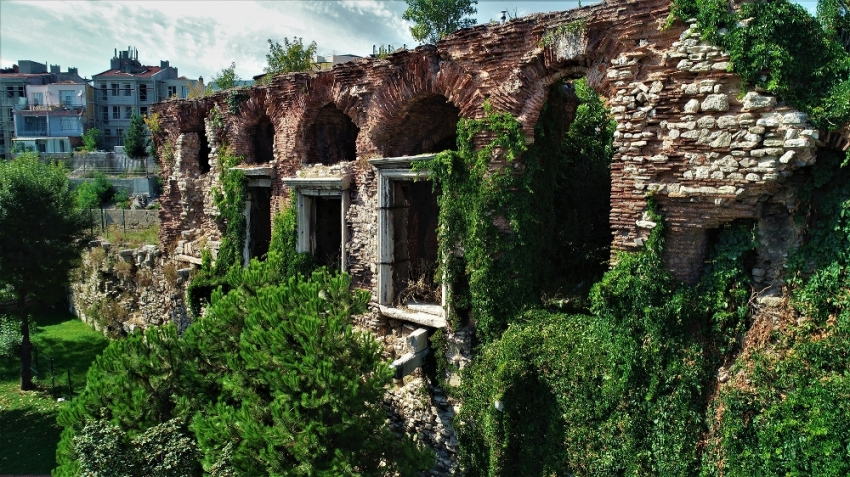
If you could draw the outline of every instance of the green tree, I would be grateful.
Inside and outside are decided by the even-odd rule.
[[[215,83],[220,91],[234,87],[240,79],[239,75],[236,74],[235,69],[235,62],[232,62],[230,66],[222,69],[219,73],[215,74],[211,79],[211,83]]]
[[[391,375],[372,336],[351,330],[351,314],[364,311],[367,294],[350,291],[351,277],[318,272],[310,278],[285,276],[294,268],[283,263],[286,258],[271,249],[266,262],[252,261],[246,269],[235,265],[227,275],[230,292],[215,291],[208,312],[179,336],[173,323],[111,343],[89,371],[86,390],[60,412],[59,422],[64,428],[57,452],[56,476],[78,476],[82,470],[103,469],[117,464],[107,453],[108,448],[122,454],[134,467],[120,475],[197,475],[202,459],[211,475],[383,475],[397,469],[401,475],[412,475],[414,469],[426,469],[430,460],[407,439],[400,439],[387,430],[381,400]],[[146,470],[138,450],[145,446],[168,458],[183,470],[169,474]]]
[[[37,299],[47,299],[62,295],[69,271],[78,262],[89,223],[88,215],[76,207],[74,195],[69,186],[67,170],[59,163],[42,163],[36,153],[24,153],[13,160],[0,162],[0,290],[9,287],[16,301],[18,317],[20,321],[22,339],[20,348],[21,364],[21,390],[32,390],[30,329],[27,317],[27,306]]]
[[[82,137],[83,143],[83,151],[88,152],[92,152],[98,150],[101,144],[102,134],[100,130],[96,128],[91,128],[84,133]]]
[[[369,334],[351,330],[351,316],[364,311],[369,296],[363,291],[350,292],[350,276],[317,272],[308,280],[293,277],[279,285],[262,286],[254,294],[248,291],[276,274],[275,268],[253,261],[248,270],[233,269],[241,276],[242,287],[223,296],[219,292],[199,325],[207,348],[200,351],[202,355],[226,359],[228,369],[222,380],[222,395],[217,404],[196,417],[193,426],[205,459],[205,468],[230,468],[238,475],[320,476],[343,475],[378,476],[398,472],[403,475],[412,475],[428,466],[430,460],[407,439],[401,440],[387,429],[381,400],[391,373],[374,338]],[[241,335],[235,339],[233,330],[242,328]],[[225,363],[207,362],[213,369]]]
[[[128,156],[135,158],[145,157],[147,154],[149,143],[146,124],[143,117],[138,114],[134,113],[131,118],[129,127],[124,138],[124,148]]]
[[[266,81],[270,80],[271,76],[282,73],[306,71],[312,69],[314,62],[313,58],[316,52],[317,46],[314,41],[305,46],[301,37],[293,37],[292,42],[285,36],[282,45],[276,41],[268,40],[269,46],[269,52],[266,56],[267,62],[267,66],[263,69],[267,74],[265,78]]]
[[[79,208],[84,209],[98,208],[102,204],[109,199],[112,191],[112,186],[106,177],[101,172],[96,172],[92,180],[81,183],[76,189],[76,203]]]
[[[477,13],[477,0],[406,0],[408,7],[401,18],[415,23],[409,28],[414,39],[422,43],[436,44],[439,40],[456,30],[475,25],[475,19],[468,17]]]

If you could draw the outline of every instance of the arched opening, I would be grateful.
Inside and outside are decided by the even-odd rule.
[[[444,96],[436,94],[424,94],[414,99],[403,109],[400,119],[396,125],[388,129],[385,156],[389,157],[406,156],[440,152],[444,150],[456,148],[457,126],[460,115],[460,110],[448,101]]]
[[[332,103],[321,108],[315,120],[306,131],[307,150],[304,162],[309,163],[333,164],[345,161],[352,161],[356,159],[356,141],[359,129],[352,120]]]
[[[199,169],[202,174],[208,173],[211,169],[210,160],[211,149],[208,140],[204,131],[198,132],[199,144],[199,150],[198,159]]]
[[[264,114],[249,133],[252,137],[252,141],[254,149],[254,163],[258,164],[271,162],[274,158],[274,128],[269,117]]]
[[[583,79],[556,82],[549,90],[546,103],[535,127],[535,141],[523,155],[523,161],[529,168],[533,193],[530,197],[534,202],[534,233],[529,234],[530,249],[539,251],[536,256],[539,261],[534,267],[536,284],[543,296],[565,298],[554,300],[559,307],[571,301],[569,297],[585,295],[590,285],[598,280],[607,269],[607,262],[610,256],[611,231],[610,220],[611,173],[610,166],[614,151],[612,146],[615,127],[610,118],[610,112],[603,101]]]

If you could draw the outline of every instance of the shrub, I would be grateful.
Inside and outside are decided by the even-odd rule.
[[[17,356],[23,337],[21,333],[19,320],[5,315],[0,315],[0,357],[10,358]]]
[[[97,208],[110,199],[112,194],[112,187],[109,181],[102,173],[96,172],[93,176],[93,180],[81,183],[76,189],[78,207],[85,209]]]

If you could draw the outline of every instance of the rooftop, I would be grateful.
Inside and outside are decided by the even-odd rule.
[[[123,71],[119,69],[111,69],[95,75],[92,77],[150,77],[154,74],[160,72],[163,68],[156,66],[143,66],[145,69],[145,71],[138,73],[128,73]]]

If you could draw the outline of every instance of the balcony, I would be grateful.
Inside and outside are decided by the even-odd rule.
[[[26,137],[47,136],[47,127],[45,126],[43,127],[35,126],[28,127],[16,130],[16,135],[19,137]]]

